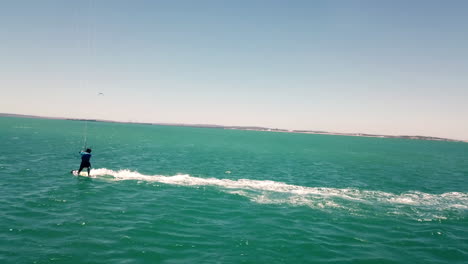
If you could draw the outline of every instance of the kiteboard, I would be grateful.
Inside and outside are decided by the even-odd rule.
[[[78,176],[92,177],[91,175],[88,176],[88,174],[87,170],[84,170],[79,173],[81,174],[78,174],[78,170],[72,170],[71,172],[74,176]]]

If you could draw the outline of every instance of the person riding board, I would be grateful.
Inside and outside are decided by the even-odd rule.
[[[80,153],[82,162],[81,160],[81,162],[80,167],[78,171],[78,175],[79,175],[81,171],[85,168],[87,168],[88,173],[88,177],[90,174],[91,166],[90,159],[92,155],[89,153],[91,153],[91,149],[87,148],[85,151],[81,151]]]

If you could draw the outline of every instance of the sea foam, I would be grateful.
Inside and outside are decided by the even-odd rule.
[[[434,210],[438,211],[445,210],[460,210],[464,211],[468,209],[468,194],[461,192],[450,192],[439,194],[433,194],[416,191],[409,191],[404,193],[398,194],[380,191],[368,190],[362,190],[354,188],[341,188],[309,187],[268,180],[236,179],[237,180],[226,179],[194,177],[187,174],[180,174],[171,176],[157,175],[145,175],[136,171],[126,170],[122,170],[116,171],[104,168],[92,170],[92,176],[98,178],[104,176],[112,176],[114,180],[120,181],[127,180],[134,180],[148,182],[154,182],[172,185],[187,186],[214,186],[225,192],[246,197],[254,202],[264,204],[287,204],[299,206],[308,206],[314,208],[351,208],[356,204],[376,206],[374,204],[379,204],[383,206],[407,206],[415,208],[421,211]]]

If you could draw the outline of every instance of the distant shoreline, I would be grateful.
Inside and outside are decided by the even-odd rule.
[[[14,117],[23,118],[46,119],[63,120],[80,121],[101,122],[112,123],[135,124],[153,125],[186,127],[209,128],[255,131],[274,132],[309,134],[331,135],[363,137],[386,138],[408,139],[419,140],[441,141],[456,142],[468,142],[468,140],[458,140],[445,138],[425,136],[397,135],[383,135],[363,133],[345,133],[321,131],[309,130],[294,130],[271,128],[252,126],[225,126],[221,125],[199,124],[168,123],[159,123],[137,122],[129,122],[108,120],[90,119],[74,118],[54,117],[50,117],[31,115],[0,113],[0,117]]]

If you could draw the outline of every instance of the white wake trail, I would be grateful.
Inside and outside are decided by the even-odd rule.
[[[172,176],[156,175],[145,175],[136,171],[124,170],[115,171],[104,168],[91,170],[94,177],[111,176],[116,180],[134,180],[184,186],[214,186],[232,194],[244,196],[257,203],[304,205],[317,208],[330,207],[340,207],[349,206],[350,202],[366,204],[382,203],[387,204],[412,206],[442,210],[449,209],[464,210],[468,210],[468,194],[461,192],[449,192],[441,194],[432,194],[414,191],[398,194],[380,191],[362,190],[351,188],[337,188],[311,187],[295,185],[268,180],[236,179],[238,180],[194,177],[187,174],[181,174]]]

